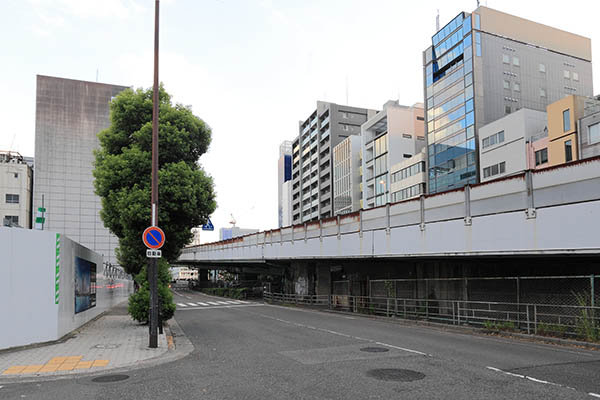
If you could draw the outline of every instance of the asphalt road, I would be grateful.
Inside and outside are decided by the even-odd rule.
[[[448,331],[441,329],[401,324],[364,317],[248,303],[218,303],[224,300],[185,291],[176,293],[175,300],[179,303],[176,320],[196,349],[189,355],[177,361],[152,367],[128,371],[129,378],[119,383],[94,383],[89,376],[65,380],[6,385],[0,388],[0,399],[291,399],[592,399],[600,396],[600,352]]]

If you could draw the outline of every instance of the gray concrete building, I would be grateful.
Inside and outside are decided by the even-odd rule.
[[[357,135],[352,135],[340,142],[333,150],[333,161],[334,215],[347,214],[359,210],[362,206],[362,195],[361,188],[362,184],[361,137]]]
[[[590,96],[593,91],[592,83],[591,44],[590,39],[482,6],[471,13],[461,12],[449,23],[433,35],[431,46],[424,51],[423,58],[425,88],[426,127],[428,151],[428,189],[430,193],[442,192],[480,181],[480,162],[478,158],[479,128],[508,114],[522,108],[545,111],[547,105],[571,94]]]
[[[486,125],[479,129],[479,144],[480,174],[482,182],[521,172],[528,169],[528,154],[529,150],[528,143],[532,142],[534,137],[538,137],[547,131],[547,116],[546,112],[523,108]]]
[[[305,120],[299,122],[299,136],[293,141],[292,158],[292,216],[293,224],[329,217],[333,216],[333,173],[332,169],[333,161],[333,148],[343,140],[352,135],[359,135],[361,131],[361,126],[375,111],[354,107],[318,101],[316,110]]]
[[[112,98],[128,87],[38,75],[37,80],[35,144],[34,209],[41,206],[43,195],[46,209],[46,219],[44,229],[61,233],[104,256],[104,260],[116,264],[115,250],[119,240],[105,228],[100,218],[101,202],[99,197],[95,195],[92,175],[94,158],[93,150],[99,147],[97,133],[110,126],[109,103]]]

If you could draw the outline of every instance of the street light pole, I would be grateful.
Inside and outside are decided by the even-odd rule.
[[[155,0],[155,20],[154,43],[154,72],[153,95],[153,110],[152,133],[152,189],[151,198],[152,226],[157,226],[158,222],[158,137],[159,103],[158,71],[159,43],[159,0]],[[149,336],[149,348],[158,348],[158,319],[159,307],[157,282],[158,278],[157,267],[157,258],[149,258],[148,273],[148,278],[150,289]]]

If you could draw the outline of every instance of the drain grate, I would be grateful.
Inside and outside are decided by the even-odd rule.
[[[389,350],[389,349],[381,347],[363,347],[365,348],[361,348],[360,351],[372,353],[379,353],[388,352]]]
[[[92,382],[99,383],[109,383],[123,381],[129,378],[129,375],[123,375],[115,374],[113,375],[106,375],[95,378],[92,379]]]
[[[411,370],[401,369],[374,369],[366,372],[368,376],[379,380],[390,381],[409,382],[423,379],[426,376],[423,373]]]

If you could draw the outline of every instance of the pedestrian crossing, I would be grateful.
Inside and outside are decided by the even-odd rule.
[[[191,308],[204,308],[217,307],[234,306],[247,305],[256,304],[247,301],[239,300],[230,300],[228,301],[212,301],[194,302],[176,303],[178,309]]]

